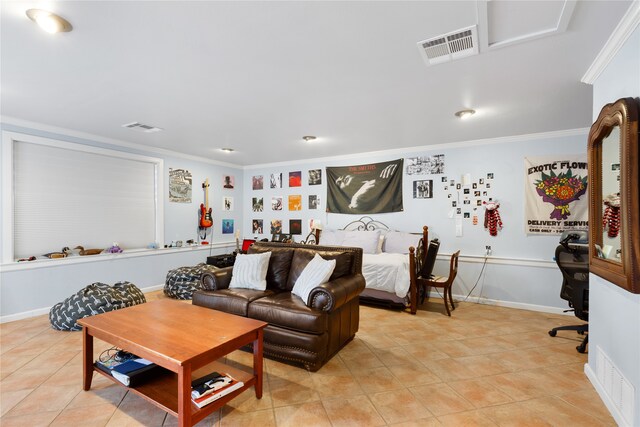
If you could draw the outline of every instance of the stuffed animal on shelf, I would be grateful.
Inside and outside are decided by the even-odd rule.
[[[608,229],[607,235],[611,238],[615,238],[618,236],[620,228],[620,198],[619,193],[612,193],[605,197],[603,201],[605,208],[603,216],[603,229]]]
[[[497,201],[490,200],[487,202],[482,202],[485,206],[485,212],[484,225],[485,229],[488,229],[491,236],[497,236],[498,230],[502,228],[503,223],[502,223],[498,209],[500,205]]]

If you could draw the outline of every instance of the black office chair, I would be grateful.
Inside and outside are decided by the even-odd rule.
[[[555,260],[563,276],[563,282],[560,295],[563,299],[567,300],[571,309],[566,311],[573,310],[576,317],[588,323],[589,297],[589,278],[588,255],[588,246],[580,244],[588,242],[587,232],[582,231],[571,231],[563,233],[561,240],[555,251]],[[588,324],[556,327],[549,331],[550,336],[555,337],[558,330],[574,330],[585,336],[581,344],[576,347],[578,353],[585,353],[588,342]]]

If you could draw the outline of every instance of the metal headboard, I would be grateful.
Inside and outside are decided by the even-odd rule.
[[[351,222],[344,226],[342,230],[353,231],[371,231],[380,230],[391,231],[389,227],[385,224],[368,216],[364,216],[359,219]]]

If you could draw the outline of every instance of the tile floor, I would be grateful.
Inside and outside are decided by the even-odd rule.
[[[416,316],[380,308],[362,306],[360,329],[355,339],[317,373],[265,359],[265,385],[263,398],[258,401],[252,391],[247,391],[201,422],[198,426],[462,426],[607,426],[615,423],[584,374],[583,369],[588,357],[575,351],[581,337],[573,332],[561,332],[553,339],[546,332],[553,326],[575,323],[576,319],[571,317],[467,303],[461,303],[450,318],[445,315],[441,300],[433,299],[423,305]],[[0,422],[1,426],[175,426],[177,419],[95,373],[91,391],[83,392],[81,385],[81,333],[61,332],[50,329],[47,315],[0,325]],[[238,351],[227,357],[235,363],[251,366],[251,354]],[[161,291],[147,294],[148,300],[163,298]],[[106,343],[95,341],[96,351],[109,347]]]

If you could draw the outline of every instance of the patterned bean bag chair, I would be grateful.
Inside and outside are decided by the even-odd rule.
[[[203,289],[201,279],[201,275],[205,272],[212,272],[218,268],[204,263],[200,263],[195,266],[186,266],[177,268],[169,271],[167,275],[164,290],[164,294],[171,298],[183,300],[191,300],[193,293],[197,290]]]
[[[50,323],[54,329],[65,331],[78,331],[82,329],[76,320],[86,317],[135,305],[146,302],[146,298],[140,289],[133,284],[125,281],[116,283],[112,286],[104,283],[96,282],[82,289],[70,297],[52,307],[49,314]]]

